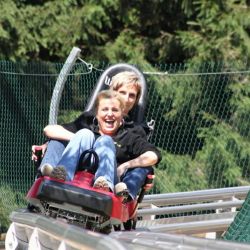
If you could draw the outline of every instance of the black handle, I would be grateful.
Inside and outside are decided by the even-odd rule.
[[[95,173],[99,165],[99,158],[97,154],[94,150],[95,149],[88,149],[90,150],[85,150],[82,154],[79,160],[79,170],[84,170],[84,169],[89,171],[90,172]],[[84,162],[85,164],[87,160],[89,162],[88,166],[84,166]],[[91,156],[93,155],[94,157],[94,161],[91,161]],[[84,160],[84,157],[89,154],[88,158]]]
[[[34,161],[35,166],[37,169],[40,165],[42,160],[42,148],[40,147],[36,147],[35,150],[34,154],[36,155],[37,159],[38,160]]]

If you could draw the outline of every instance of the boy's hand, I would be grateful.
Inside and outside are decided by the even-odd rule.
[[[43,157],[45,152],[47,148],[47,143],[46,143],[42,145],[32,145],[32,160],[36,162],[38,160],[38,156],[36,154],[36,150],[42,149],[40,150],[42,150],[42,154],[41,157]]]

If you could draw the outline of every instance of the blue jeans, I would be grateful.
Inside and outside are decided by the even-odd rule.
[[[56,167],[57,166],[68,143],[68,141],[50,140],[47,146],[47,147],[46,151],[39,168],[43,165],[47,163],[51,165],[52,167]]]
[[[117,173],[116,162],[116,151],[114,143],[111,137],[106,135],[103,135],[95,139],[95,136],[93,132],[87,129],[82,129],[77,132],[69,142],[63,153],[61,158],[57,165],[61,165],[64,166],[67,172],[67,180],[73,180],[75,172],[78,166],[80,158],[83,152],[89,149],[93,149],[97,154],[99,158],[99,165],[95,174],[95,180],[100,176],[104,176],[108,182],[110,190],[114,190],[114,184],[116,180]]]
[[[126,183],[129,193],[132,199],[135,199],[140,189],[145,182],[145,180],[148,174],[152,173],[153,170],[152,167],[136,167],[138,168],[133,168],[128,170],[125,174],[125,175],[121,177],[121,181],[125,183]]]

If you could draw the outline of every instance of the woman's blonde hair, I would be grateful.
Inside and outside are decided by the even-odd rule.
[[[115,91],[119,91],[117,90],[124,85],[129,84],[130,84],[134,85],[137,90],[137,93],[136,100],[135,104],[137,104],[141,95],[141,84],[139,76],[134,72],[128,71],[123,71],[113,76],[111,82],[110,89]]]
[[[124,101],[120,94],[118,92],[111,90],[104,90],[100,92],[97,96],[95,103],[95,110],[96,112],[98,108],[100,103],[100,100],[105,99],[113,99],[113,98],[119,101],[122,112],[124,111],[125,105]]]

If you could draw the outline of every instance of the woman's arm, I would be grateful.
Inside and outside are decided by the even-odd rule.
[[[138,167],[145,167],[152,166],[157,163],[158,163],[159,159],[156,153],[152,151],[147,151],[136,158],[128,161],[118,166],[117,171],[118,177],[119,177],[127,170],[131,168]]]
[[[51,139],[62,140],[69,141],[73,136],[75,134],[66,129],[62,126],[60,125],[48,125],[44,128],[44,132],[45,136],[46,136]]]

